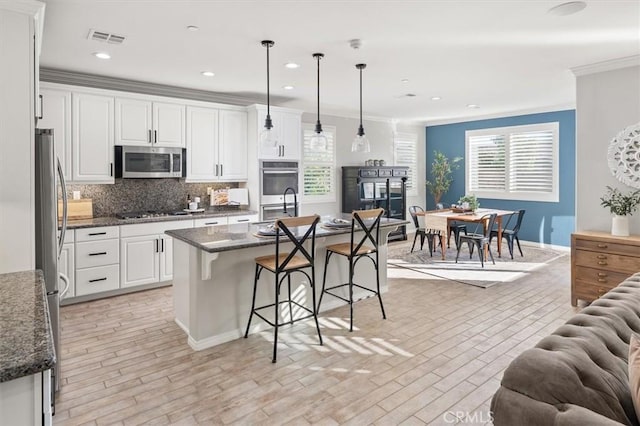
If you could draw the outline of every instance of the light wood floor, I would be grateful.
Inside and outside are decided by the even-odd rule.
[[[348,332],[348,309],[344,307],[320,315],[325,346],[319,346],[312,321],[280,329],[281,341],[276,365],[271,363],[272,333],[268,331],[199,352],[188,347],[185,335],[173,321],[170,287],[62,307],[62,381],[54,419],[56,425],[85,424],[317,424],[442,425],[454,423],[454,413],[469,413],[465,424],[488,423],[490,399],[498,387],[503,370],[513,358],[563,323],[577,310],[570,306],[570,267],[568,254],[520,280],[483,289],[428,277],[392,279],[383,297],[388,319],[382,320],[377,300],[372,298],[355,303],[355,332]]]

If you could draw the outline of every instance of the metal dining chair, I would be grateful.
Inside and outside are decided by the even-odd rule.
[[[513,260],[514,239],[517,245],[522,258],[523,254],[520,244],[518,233],[521,227],[522,221],[525,213],[525,209],[520,209],[519,211],[512,213],[509,217],[502,230],[502,238],[506,239],[511,259]],[[489,239],[489,245],[494,237],[498,237],[498,229],[492,229]],[[515,216],[517,218],[513,220]]]
[[[463,231],[466,236],[467,232],[467,225],[456,221],[449,222],[449,234],[447,237],[447,246],[450,247],[450,239],[452,233],[456,244],[456,250],[459,246],[459,236]],[[439,203],[436,207],[442,207],[442,209],[446,209],[450,208],[449,204]]]
[[[484,249],[486,248],[494,265],[495,261],[490,246],[490,236],[497,217],[497,213],[493,213],[482,216],[473,233],[459,236],[459,243],[456,256],[456,264],[458,260],[462,243],[466,243],[469,249],[469,258],[472,258],[474,247],[477,247],[482,268],[484,268]]]

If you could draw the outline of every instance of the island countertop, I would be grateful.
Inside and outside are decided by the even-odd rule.
[[[0,382],[8,381],[50,369],[56,361],[43,276],[40,270],[0,274],[0,294],[2,298],[0,305],[0,328],[2,336],[0,340]]]
[[[262,236],[258,235],[258,230],[267,226],[268,222],[251,224],[249,223],[243,223],[210,227],[191,228],[175,230],[169,230],[164,233],[174,238],[206,252],[212,253],[275,244],[276,239],[275,236]],[[319,223],[316,229],[316,238],[326,236],[350,233],[351,229],[350,226],[339,228],[330,228]],[[395,227],[408,224],[409,222],[405,220],[381,218],[380,228],[389,227]]]

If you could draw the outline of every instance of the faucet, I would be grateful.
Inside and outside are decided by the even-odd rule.
[[[284,191],[283,196],[283,212],[284,214],[288,214],[287,209],[287,205],[286,196],[288,192],[292,192],[294,196],[294,217],[298,216],[297,194],[295,189],[291,187],[287,187]]]

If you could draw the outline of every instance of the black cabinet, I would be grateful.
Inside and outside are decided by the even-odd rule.
[[[350,213],[355,210],[362,210],[382,207],[385,211],[384,217],[405,220],[406,204],[406,184],[409,168],[388,166],[384,167],[371,167],[347,166],[342,168],[342,213]],[[389,235],[389,240],[406,240],[406,227],[402,226]]]

